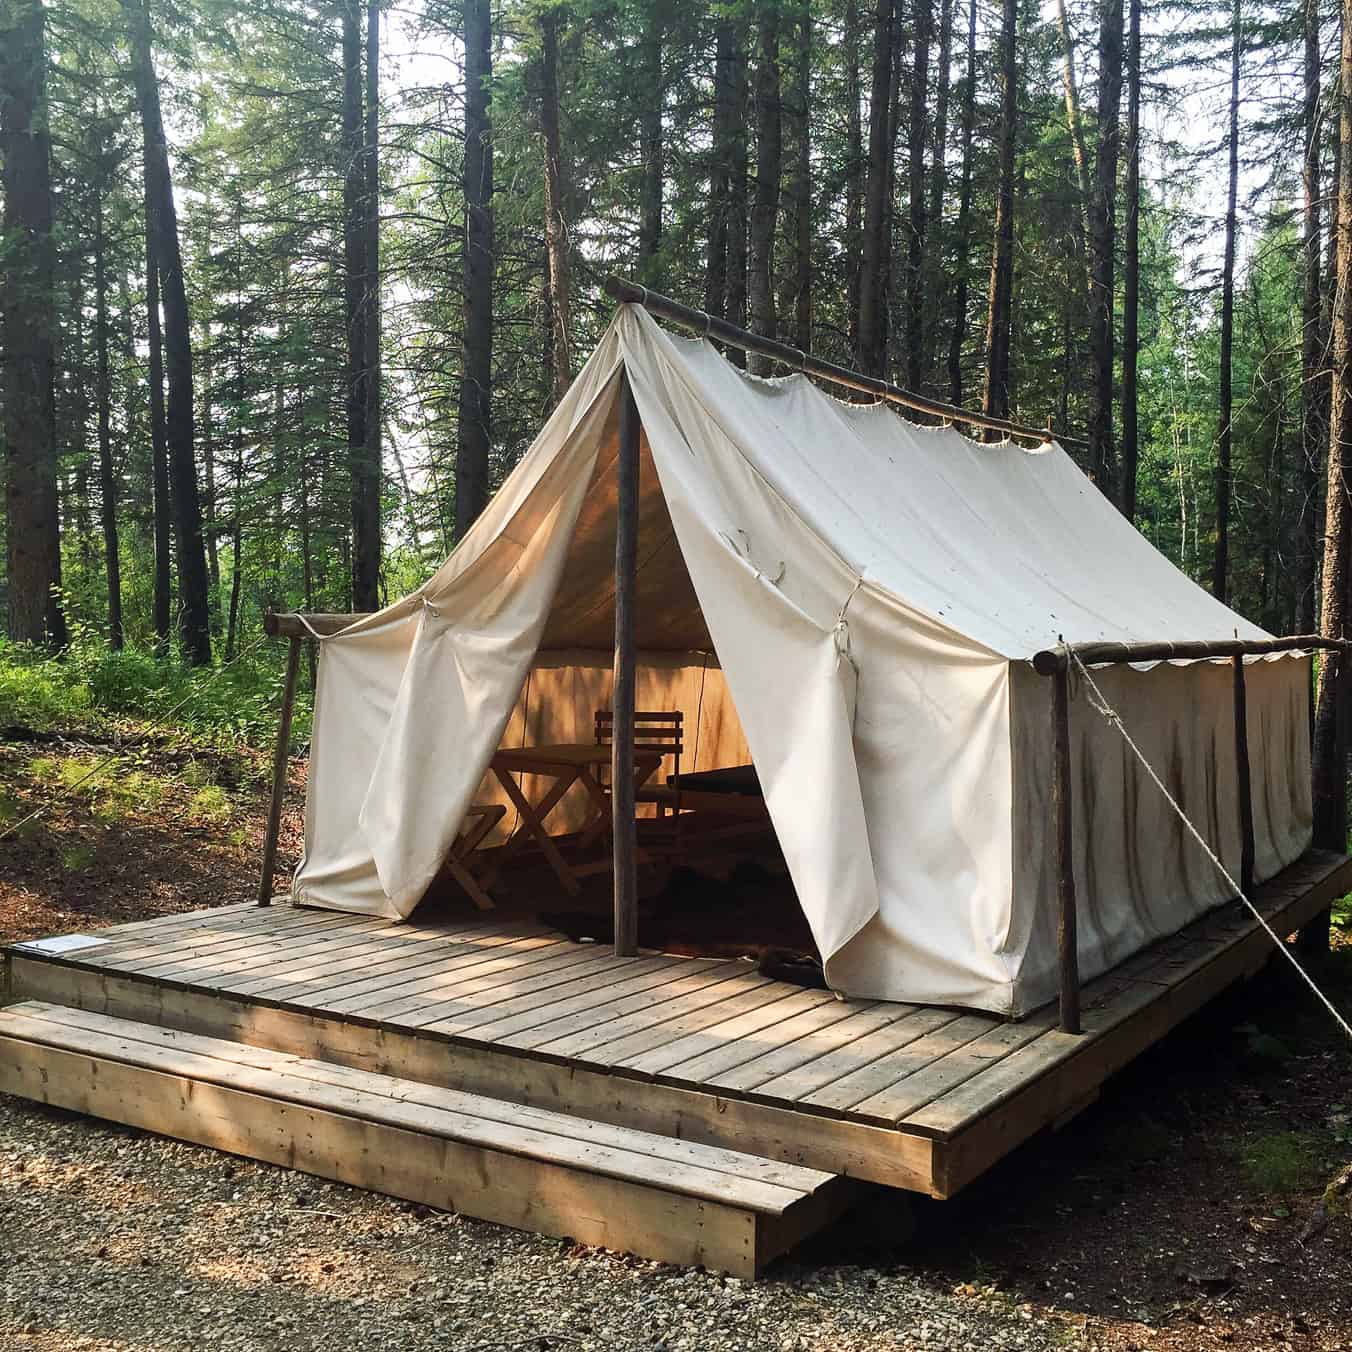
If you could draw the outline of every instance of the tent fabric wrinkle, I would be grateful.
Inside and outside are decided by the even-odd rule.
[[[1059,447],[972,442],[952,428],[911,425],[885,404],[844,403],[799,374],[765,380],[733,368],[706,339],[673,338],[642,309],[623,305],[539,436],[454,552],[419,590],[322,644],[298,901],[395,919],[409,917],[437,872],[470,804],[499,792],[487,771],[497,746],[590,739],[592,712],[608,703],[613,634],[615,478],[621,372],[630,384],[641,422],[636,630],[641,706],[684,710],[690,771],[754,761],[774,831],[833,989],[852,996],[978,1008],[1018,1017],[1055,996],[1057,961],[1051,801],[1050,683],[1032,672],[1031,655],[1056,643],[1266,636],[1181,574],[1119,515]],[[1071,710],[1080,973],[1087,980],[1227,898],[1203,855],[1177,836],[1176,821],[1090,709],[1078,699]],[[1230,678],[1226,664],[1169,662],[1103,669],[1104,688],[1155,765],[1230,866],[1240,850]],[[1309,657],[1299,655],[1246,665],[1258,877],[1270,877],[1309,846]],[[554,832],[581,824],[587,804],[566,796],[549,819]]]

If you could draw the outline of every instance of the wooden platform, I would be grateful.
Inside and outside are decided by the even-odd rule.
[[[944,1197],[952,1195],[1027,1137],[1090,1103],[1105,1079],[1234,981],[1257,971],[1272,955],[1271,941],[1237,904],[1223,908],[1084,988],[1084,1034],[1061,1034],[1052,1008],[1019,1023],[945,1009],[839,999],[766,978],[747,963],[647,954],[621,961],[603,947],[574,944],[551,930],[467,917],[461,925],[413,926],[301,909],[233,907],[8,948],[9,999],[42,1001],[505,1101]],[[1276,929],[1289,933],[1352,887],[1352,860],[1313,852],[1258,890],[1259,902]]]

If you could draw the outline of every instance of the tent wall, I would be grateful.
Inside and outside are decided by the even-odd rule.
[[[1118,732],[1084,698],[1072,675],[1071,731],[1074,855],[1081,980],[1089,980],[1230,898],[1229,887],[1147,775]],[[1092,677],[1171,792],[1235,878],[1240,876],[1241,835],[1237,785],[1231,664],[1227,661],[1095,668]],[[1023,1013],[1055,997],[1057,986],[1057,903],[1052,805],[1051,683],[1023,663],[1012,664],[1015,893],[1005,950],[1018,957],[1013,1013]],[[1263,882],[1299,857],[1311,843],[1309,732],[1310,658],[1281,656],[1246,662],[1249,748],[1253,788],[1256,879]]]

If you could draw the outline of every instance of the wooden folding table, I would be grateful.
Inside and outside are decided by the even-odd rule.
[[[521,817],[519,825],[500,853],[500,861],[510,856],[528,836],[533,837],[566,891],[575,896],[581,891],[578,876],[548,834],[544,820],[574,784],[582,784],[595,810],[583,827],[583,835],[596,834],[591,829],[610,814],[611,802],[596,772],[611,763],[612,749],[609,745],[586,743],[535,746],[498,750],[490,766]],[[662,757],[637,747],[633,759],[636,790],[658,770]],[[551,782],[545,792],[532,804],[513,777],[518,773],[534,775]]]

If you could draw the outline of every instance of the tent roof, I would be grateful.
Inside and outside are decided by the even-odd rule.
[[[626,362],[656,362],[698,402],[750,464],[854,573],[922,613],[998,655],[1023,659],[1057,642],[1262,638],[1266,634],[1191,581],[1124,519],[1057,443],[1030,450],[1011,442],[977,443],[949,427],[925,427],[904,420],[887,404],[858,405],[835,400],[802,374],[763,380],[735,367],[704,339],[672,336],[638,306],[622,306],[615,320]]]

